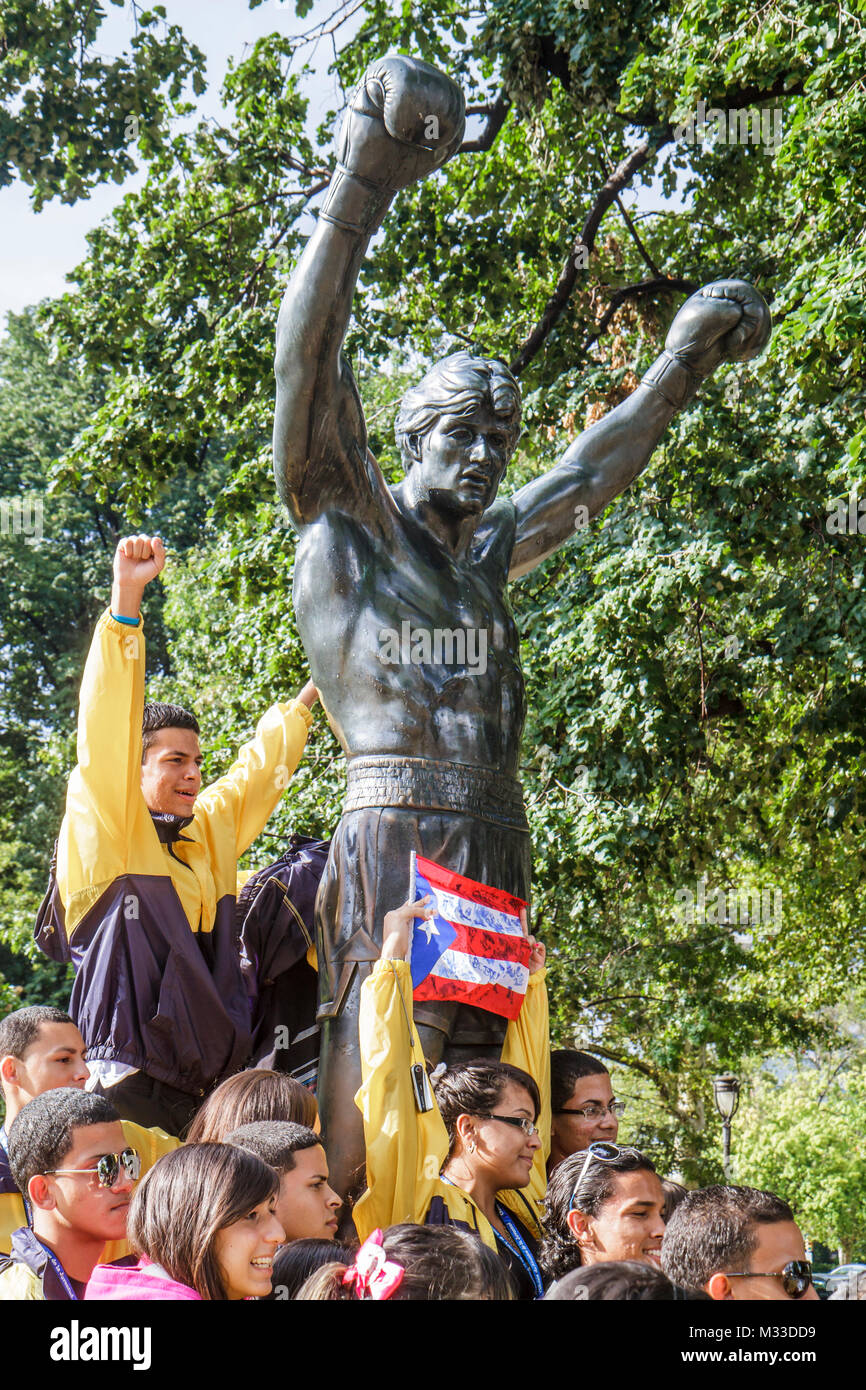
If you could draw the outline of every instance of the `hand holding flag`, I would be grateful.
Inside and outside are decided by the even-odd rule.
[[[544,963],[544,949],[527,936],[525,902],[506,892],[475,881],[423,858],[413,856],[413,894],[419,890],[426,896],[418,902],[432,901],[435,907],[422,910],[413,932],[410,957],[414,999],[466,1003],[514,1020],[520,1012],[529,976]]]

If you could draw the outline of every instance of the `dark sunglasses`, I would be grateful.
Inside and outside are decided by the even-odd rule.
[[[780,1272],[765,1273],[753,1272],[726,1272],[726,1277],[767,1277],[781,1280],[785,1292],[791,1297],[797,1299],[803,1297],[808,1290],[812,1283],[812,1264],[808,1261],[795,1260],[787,1263]]]
[[[112,1188],[119,1179],[121,1166],[127,1178],[135,1182],[141,1174],[141,1159],[137,1151],[129,1147],[120,1154],[111,1153],[102,1155],[93,1167],[72,1169],[48,1170],[46,1175],[70,1175],[81,1174],[96,1175],[100,1186]]]

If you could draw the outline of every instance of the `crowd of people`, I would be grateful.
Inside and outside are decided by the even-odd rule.
[[[623,1104],[613,1098],[610,1076],[595,1057],[561,1049],[550,1054],[556,1152],[536,1127],[544,1104],[533,1076],[508,1062],[450,1068],[434,1082],[434,1109],[415,1116],[391,1111],[399,1146],[405,1138],[413,1172],[418,1145],[434,1135],[425,1163],[430,1179],[398,1189],[392,1167],[371,1144],[366,1192],[341,1224],[344,1203],[330,1185],[314,1096],[287,1076],[263,1069],[243,1071],[215,1088],[197,1114],[186,1141],[125,1121],[105,1094],[87,1089],[84,1040],[69,1014],[50,1006],[31,1006],[0,1021],[0,1072],[7,1117],[0,1141],[0,1300],[385,1300],[497,1299],[596,1300],[815,1299],[802,1237],[789,1204],[774,1194],[746,1187],[665,1188],[650,1158],[615,1141]],[[389,1057],[368,1054],[365,1085],[389,1086]],[[408,918],[409,906],[392,915],[391,928]]]
[[[233,925],[238,860],[263,828],[303,750],[317,691],[269,710],[228,774],[202,791],[198,723],[180,707],[144,704],[144,645],[139,608],[145,586],[162,568],[165,553],[157,538],[131,537],[117,547],[111,608],[98,622],[82,685],[78,753],[57,850],[56,878],[41,915],[42,939],[77,968],[69,1011],[37,1004],[0,1019],[0,1075],[6,1115],[0,1135],[0,1300],[809,1300],[817,1298],[796,1216],[782,1197],[747,1187],[715,1186],[691,1191],[659,1174],[650,1156],[617,1140],[623,1110],[603,1062],[581,1051],[550,1049],[544,946],[530,937],[529,981],[523,1006],[508,1026],[501,1057],[428,1068],[414,1020],[409,950],[413,922],[433,914],[428,898],[396,905],[383,916],[381,957],[362,984],[359,1037],[363,1081],[355,1101],[363,1119],[366,1161],[359,1193],[334,1191],[314,1091],[280,1070],[250,1066],[250,998]],[[429,1076],[429,1097],[418,1087],[418,1069]]]

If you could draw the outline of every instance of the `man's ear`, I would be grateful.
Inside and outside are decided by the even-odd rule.
[[[0,1078],[2,1082],[8,1085],[18,1085],[18,1059],[8,1053],[0,1059]]]
[[[719,1272],[711,1276],[705,1286],[705,1290],[714,1301],[733,1300],[734,1296],[730,1281],[724,1273]]]
[[[41,1210],[52,1210],[57,1206],[52,1185],[48,1183],[45,1175],[35,1175],[28,1182],[28,1196],[32,1205]]]
[[[419,462],[421,455],[421,435],[414,433],[405,437],[405,443],[406,451],[413,463]]]
[[[566,1220],[569,1229],[576,1243],[580,1246],[590,1245],[592,1242],[589,1217],[583,1212],[578,1209],[571,1209],[568,1214]]]

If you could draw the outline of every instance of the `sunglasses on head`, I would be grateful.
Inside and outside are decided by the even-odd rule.
[[[100,1186],[112,1188],[118,1180],[122,1167],[127,1178],[135,1182],[141,1174],[141,1159],[137,1151],[129,1147],[120,1154],[111,1153],[102,1155],[93,1167],[71,1169],[47,1170],[46,1175],[72,1175],[79,1174],[96,1175]]]
[[[797,1299],[803,1297],[812,1283],[812,1267],[809,1261],[794,1260],[787,1263],[780,1272],[762,1273],[752,1271],[742,1272],[727,1272],[726,1277],[762,1277],[780,1279],[785,1292],[791,1297]]]
[[[608,1141],[595,1141],[587,1147],[585,1159],[573,1191],[570,1208],[574,1209],[576,1205],[577,1195],[585,1177],[590,1164],[593,1160],[604,1163],[614,1161],[621,1155],[641,1157],[640,1152],[633,1147],[623,1146]]]

